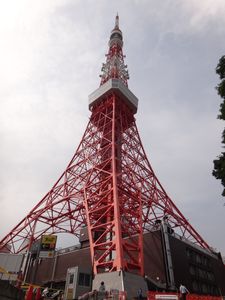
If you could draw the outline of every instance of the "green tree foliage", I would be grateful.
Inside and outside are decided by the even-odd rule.
[[[222,99],[222,103],[220,104],[220,108],[218,118],[224,120],[225,120],[225,55],[220,58],[220,59],[218,64],[216,68],[216,72],[219,76],[221,80],[221,81],[216,88],[218,93],[221,97]],[[222,195],[225,196],[225,152],[222,152],[218,157],[218,158],[213,161],[214,165],[214,169],[212,173],[215,178],[221,180],[222,185],[224,189],[223,190]],[[222,133],[222,140],[223,148],[225,148],[225,128]]]

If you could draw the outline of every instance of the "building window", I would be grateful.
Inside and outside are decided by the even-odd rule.
[[[204,277],[204,271],[202,269],[198,269],[198,274],[201,279],[205,278]]]
[[[70,274],[69,280],[69,284],[73,284],[74,278],[74,274]]]
[[[191,275],[196,275],[196,271],[194,267],[195,266],[190,265],[189,267],[189,271]]]
[[[205,294],[209,293],[208,292],[208,286],[206,284],[202,284],[202,292]]]
[[[209,265],[209,261],[207,257],[206,259],[205,255],[202,259],[202,264],[207,267]]]
[[[215,277],[213,273],[211,272],[207,272],[207,276],[208,280],[213,281],[215,281]]]
[[[197,281],[193,281],[192,283],[192,287],[194,292],[199,292],[198,282]]]
[[[196,263],[201,264],[201,256],[200,255],[196,253],[195,255],[196,257]]]
[[[90,286],[90,282],[91,276],[88,274],[83,273],[79,273],[79,279],[78,284],[81,286],[88,286],[88,287]]]

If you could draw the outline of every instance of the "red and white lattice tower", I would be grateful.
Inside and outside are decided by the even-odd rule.
[[[166,216],[168,223],[173,230],[190,241],[204,248],[210,248],[207,244],[193,228],[171,200],[159,182],[146,156],[136,125],[134,116],[137,111],[138,100],[128,88],[127,81],[129,77],[127,67],[124,63],[122,32],[119,28],[119,18],[117,15],[114,29],[112,30],[109,42],[109,50],[102,68],[101,82],[99,88],[89,96],[89,108],[91,112],[91,117],[79,146],[71,161],[62,175],[56,183],[44,197],[10,233],[0,241],[1,249],[8,247],[12,253],[18,253],[27,249],[44,234],[70,233],[78,237],[82,226],[87,224],[90,243],[90,249],[93,262],[93,270],[95,274],[122,270],[133,273],[143,275],[143,231],[148,231],[157,221],[162,219]]]

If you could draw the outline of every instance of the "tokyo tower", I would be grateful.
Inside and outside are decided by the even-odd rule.
[[[117,14],[115,22],[115,26],[110,35],[108,52],[106,56],[106,61],[102,66],[100,87],[89,96],[89,108],[91,115],[88,124],[78,148],[62,175],[51,189],[20,223],[13,228],[0,242],[0,251],[7,248],[12,253],[19,253],[29,250],[33,242],[39,240],[43,234],[52,234],[69,233],[79,237],[80,231],[83,226],[87,226],[94,274],[122,271],[142,275],[144,271],[143,252],[143,233],[149,231],[161,220],[165,219],[169,227],[183,238],[205,249],[209,249],[208,245],[189,223],[169,197],[158,180],[148,160],[141,141],[135,121],[138,105],[138,99],[128,88],[128,81],[129,77],[127,67],[124,62],[122,33],[119,27],[119,18]]]

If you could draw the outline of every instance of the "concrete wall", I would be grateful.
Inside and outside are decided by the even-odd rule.
[[[16,280],[18,272],[20,271],[22,266],[24,255],[22,254],[16,254],[4,253],[0,253],[0,266],[10,273],[11,274],[6,274],[0,275],[1,276],[0,279],[3,280]]]
[[[147,289],[148,291],[147,284],[142,276],[138,276],[138,275],[126,272],[116,271],[116,272],[97,274],[94,279],[93,282],[93,290],[97,290],[98,292],[101,283],[103,280],[106,290],[106,291],[110,292],[110,290],[126,291],[128,299],[132,299],[136,297],[137,297],[137,293],[139,288],[141,288],[144,296],[146,297]]]

